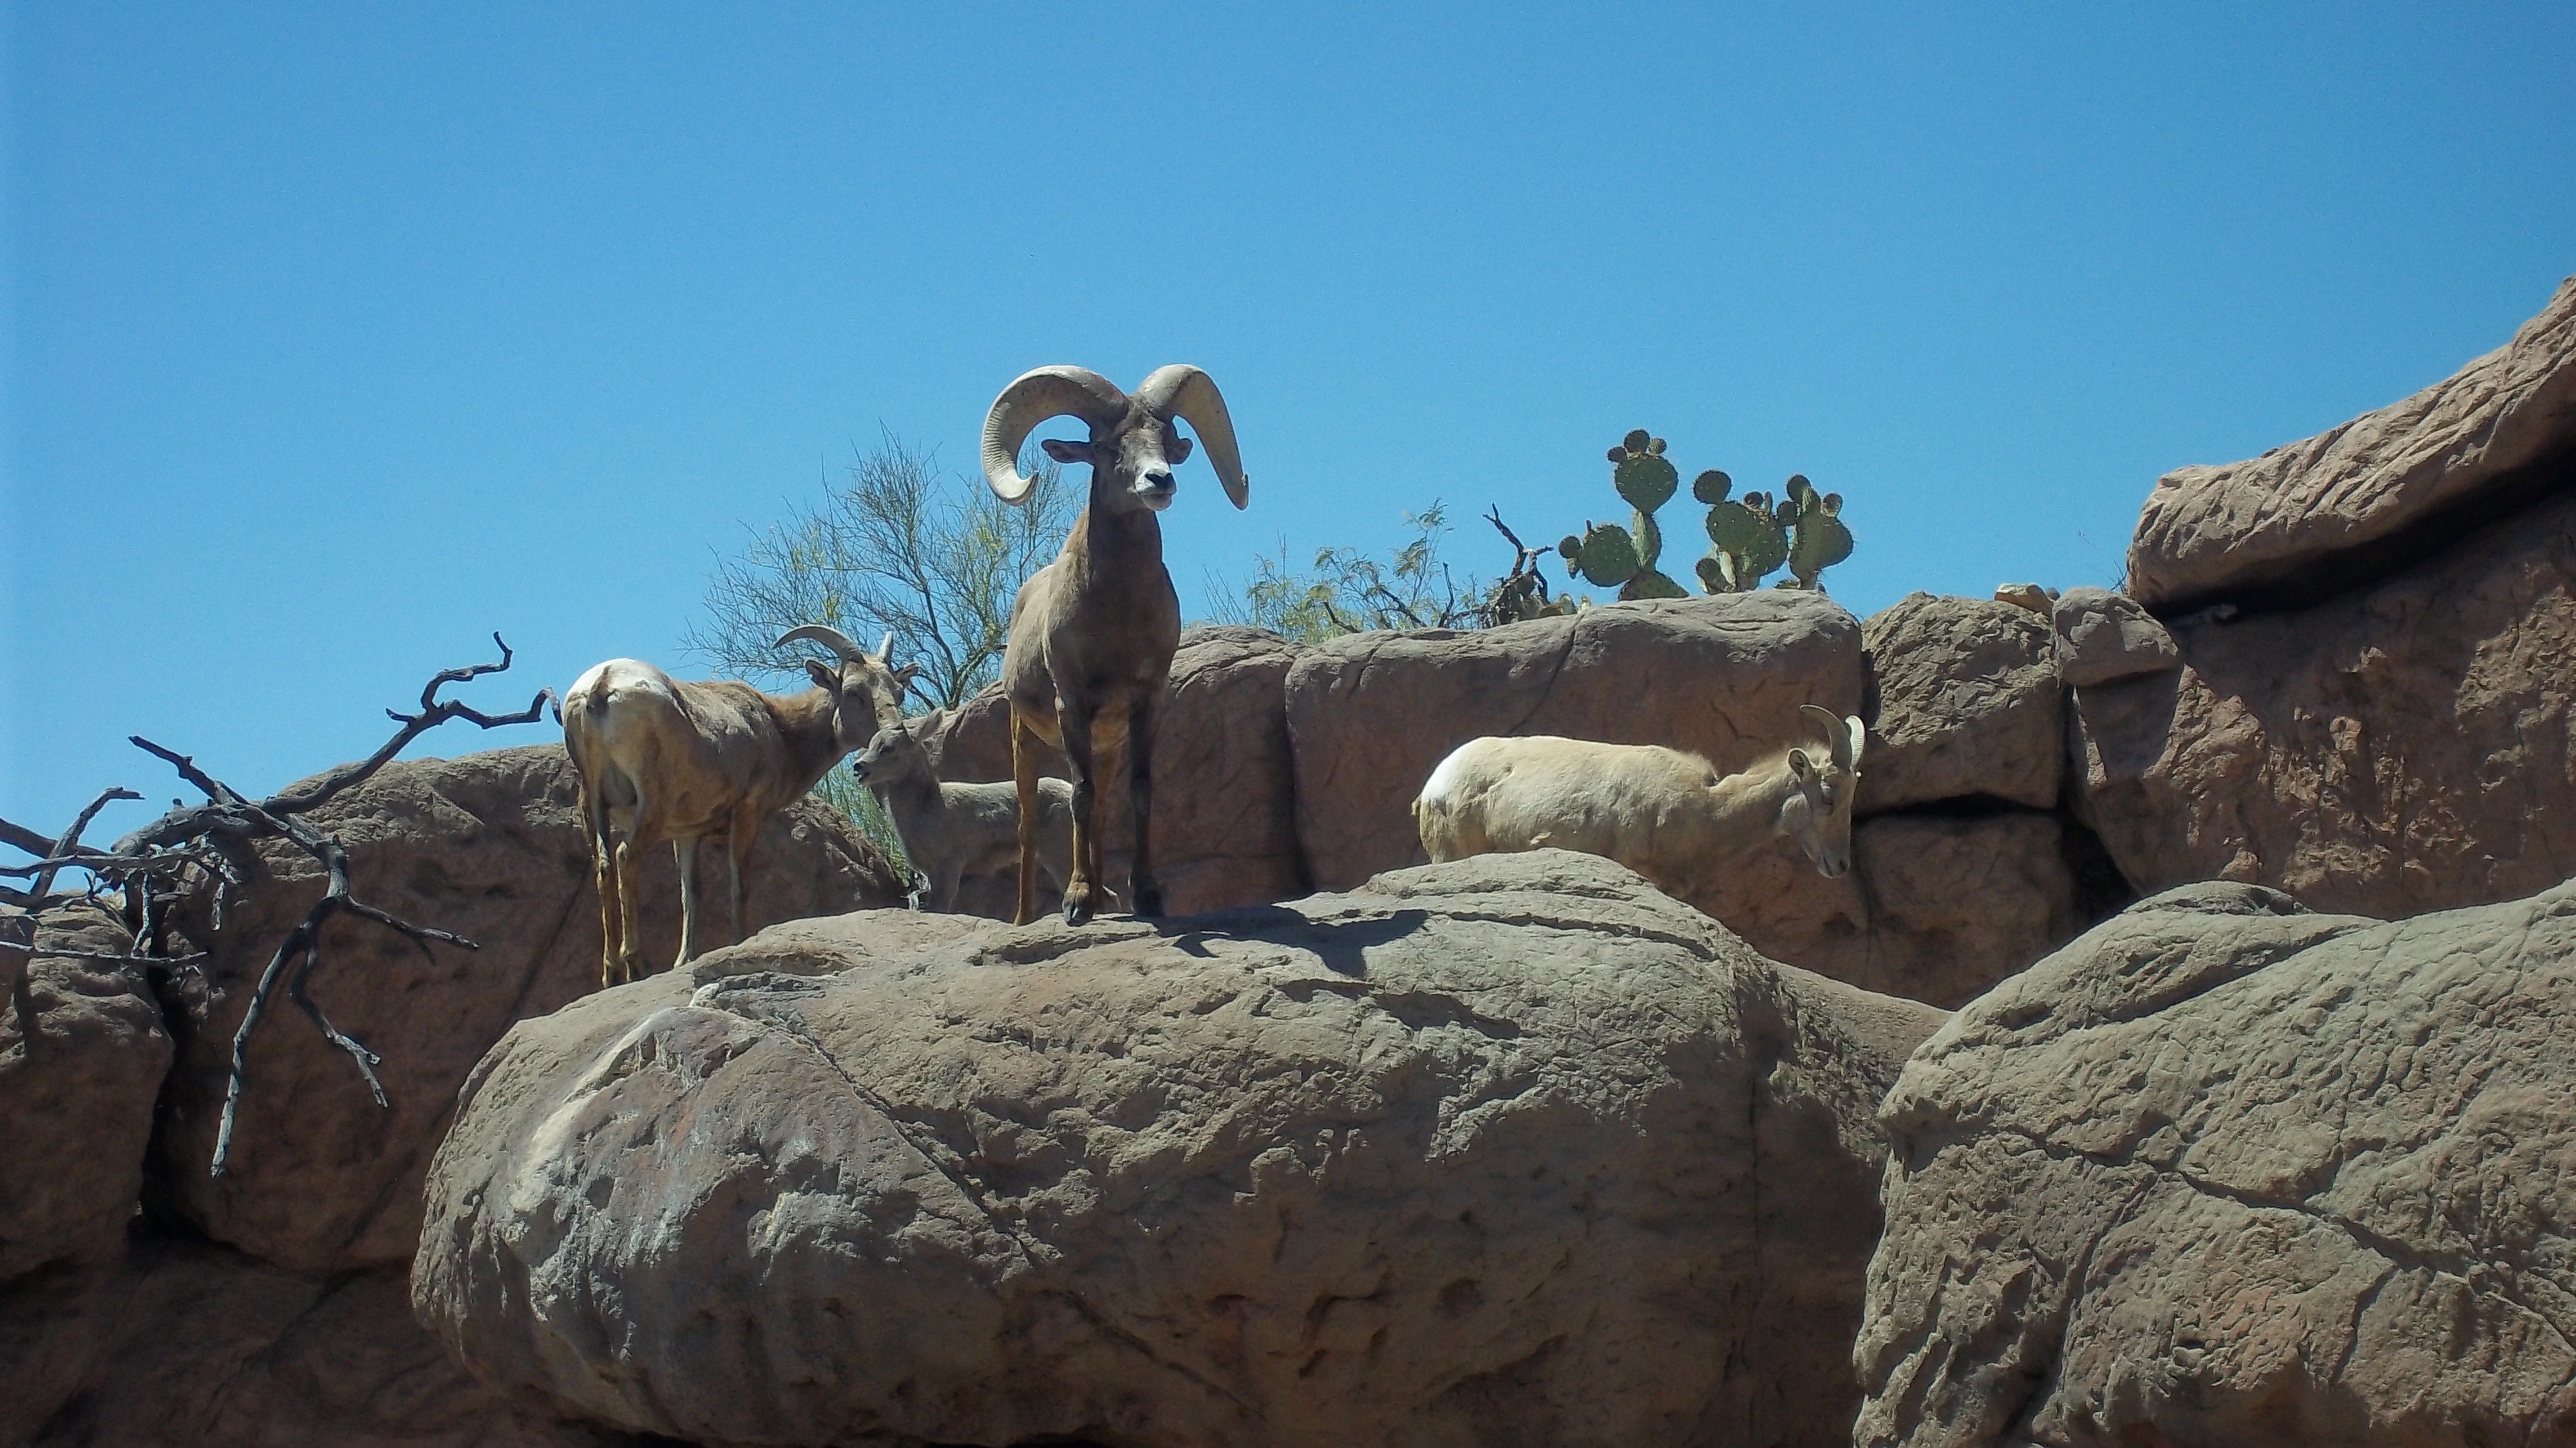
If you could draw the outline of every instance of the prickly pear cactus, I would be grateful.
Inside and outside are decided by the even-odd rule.
[[[1821,571],[1848,558],[1855,547],[1851,533],[1839,517],[1843,500],[1839,494],[1818,494],[1804,475],[1793,475],[1788,482],[1782,508],[1789,512],[1794,535],[1787,559],[1793,579],[1781,585],[1822,592]]]
[[[1851,554],[1852,536],[1839,519],[1840,495],[1818,496],[1804,476],[1792,476],[1781,499],[1756,491],[1731,500],[1732,482],[1725,472],[1707,469],[1692,479],[1691,497],[1709,508],[1705,524],[1713,548],[1694,563],[1694,573],[1709,594],[1748,591],[1787,562],[1794,576],[1778,586],[1820,589],[1820,572]],[[1570,573],[1601,587],[1618,587],[1620,599],[1687,597],[1687,590],[1659,569],[1664,538],[1654,514],[1679,488],[1679,471],[1665,458],[1666,442],[1639,428],[1608,451],[1615,491],[1635,509],[1630,527],[1588,523],[1582,536],[1568,535],[1558,546]]]

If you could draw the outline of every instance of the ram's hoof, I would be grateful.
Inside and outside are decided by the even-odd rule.
[[[1068,926],[1080,926],[1090,921],[1095,913],[1091,890],[1086,886],[1074,886],[1065,892],[1062,903],[1062,917]]]

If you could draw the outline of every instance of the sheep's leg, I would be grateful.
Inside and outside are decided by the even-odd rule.
[[[1159,918],[1163,913],[1162,893],[1150,865],[1150,829],[1152,794],[1151,771],[1152,746],[1162,689],[1159,683],[1143,692],[1131,708],[1125,751],[1128,765],[1134,847],[1131,861],[1130,894],[1133,915]]]
[[[602,942],[601,986],[604,990],[616,983],[621,933],[616,845],[610,828],[609,813],[604,798],[586,788],[584,806],[594,861],[595,884],[599,895]]]
[[[1029,924],[1035,917],[1035,890],[1034,875],[1037,851],[1036,832],[1039,826],[1038,764],[1032,732],[1018,709],[1011,709],[1011,740],[1017,800],[1017,895],[1014,924]]]
[[[962,869],[954,864],[937,871],[930,883],[929,908],[938,913],[953,913],[961,884]]]
[[[1061,742],[1069,768],[1073,793],[1071,875],[1063,892],[1062,915],[1068,925],[1088,923],[1095,913],[1095,885],[1099,872],[1095,806],[1095,761],[1089,713],[1059,700],[1058,720]],[[1024,821],[1035,807],[1033,799],[1023,803]]]
[[[758,819],[738,812],[732,818],[728,827],[727,850],[729,873],[732,943],[740,944],[744,937],[750,859],[758,836]]]
[[[638,821],[615,846],[615,867],[618,902],[618,928],[616,934],[616,978],[619,983],[630,982],[640,977],[641,937],[638,922],[638,909],[641,819],[639,810]]]
[[[684,837],[672,841],[679,874],[682,911],[680,942],[674,969],[687,965],[694,956],[694,934],[697,909],[697,894],[695,867],[698,840],[694,837]]]

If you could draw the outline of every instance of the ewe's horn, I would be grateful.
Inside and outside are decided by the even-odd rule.
[[[1822,706],[1808,704],[1801,706],[1801,712],[1815,717],[1822,727],[1829,745],[1833,763],[1846,773],[1857,769],[1865,741],[1865,730],[1861,720],[1855,716],[1838,717]]]
[[[1018,473],[1019,451],[1031,430],[1056,416],[1075,416],[1098,430],[1114,425],[1127,412],[1127,395],[1098,373],[1068,364],[1036,368],[1011,381],[993,402],[984,424],[981,448],[982,467],[989,487],[1004,502],[1017,505],[1026,501],[1034,480]]]
[[[1242,470],[1236,437],[1224,399],[1213,380],[1198,367],[1176,364],[1159,368],[1142,383],[1135,394],[1138,401],[1164,421],[1177,417],[1190,423],[1234,506],[1241,510],[1248,504],[1248,479]]]

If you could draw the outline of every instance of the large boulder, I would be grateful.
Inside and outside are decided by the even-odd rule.
[[[2387,916],[2519,897],[2576,873],[2576,541],[2576,498],[2566,498],[2489,527],[2394,576],[2312,607],[2179,628],[2184,668],[2075,690],[2075,752],[2082,774],[2079,807],[2131,881],[2144,891],[2215,878],[2279,886],[2315,907]]]
[[[2167,615],[2217,600],[2333,591],[2352,576],[2384,572],[2387,560],[2421,551],[2448,515],[2472,518],[2511,508],[2562,483],[2576,445],[2576,278],[2570,278],[2505,347],[2472,361],[2456,375],[2397,403],[2311,438],[2226,467],[2185,467],[2162,478],[2146,506],[2128,555],[2128,590],[2151,610]]]
[[[1935,802],[1986,798],[2048,811],[2058,804],[2064,770],[2063,697],[2047,619],[2013,603],[1916,593],[1868,618],[1862,632],[1880,702],[1867,747],[1857,810],[1864,815]]]
[[[2411,1445],[2576,1443],[2576,1052],[2576,883],[2528,899],[2392,923],[2308,913],[2278,891],[2215,882],[2181,889],[2134,907],[1965,1008],[1915,1053],[1884,1108],[1894,1147],[1883,1190],[1887,1215],[1855,1357],[1868,1393],[1854,1440],[1862,1445],[2300,1443]]]
[[[1153,856],[1169,913],[1180,915],[1289,898],[1307,889],[1297,843],[1284,697],[1284,678],[1304,648],[1261,629],[1223,624],[1191,629],[1182,635],[1154,745]],[[961,783],[1013,778],[1008,709],[996,684],[954,711],[933,748],[942,779]],[[1105,870],[1122,906],[1134,839],[1124,770],[1099,790]],[[960,896],[960,910],[1007,919],[1016,904],[1016,881],[1006,875],[970,880]],[[1070,773],[1057,750],[1040,745],[1040,773],[1066,779]],[[1043,909],[1055,900],[1040,876]]]
[[[1807,592],[1767,590],[1748,594],[1619,604],[1468,633],[1440,630],[1360,633],[1328,641],[1298,659],[1287,677],[1287,724],[1294,751],[1297,832],[1315,888],[1348,889],[1378,872],[1425,860],[1409,805],[1435,766],[1456,746],[1479,736],[1551,734],[1608,742],[1661,744],[1702,754],[1721,771],[1741,770],[1785,744],[1816,736],[1799,706],[1813,703],[1843,715],[1858,711],[1865,685],[1860,624],[1828,597]],[[1777,842],[1756,849],[1690,899],[1772,958],[1843,978],[1865,968],[1866,909],[1853,877],[1825,880],[1792,844]]]
[[[412,1317],[401,1270],[315,1276],[291,1273],[219,1247],[167,1241],[141,1244],[128,1256],[81,1268],[58,1267],[0,1289],[0,1448],[63,1444],[97,1448],[155,1448],[180,1442],[200,1448],[273,1448],[279,1444],[343,1448],[612,1448],[633,1438],[513,1406],[460,1371]]]
[[[302,852],[270,839],[243,862],[245,884],[220,931],[207,931],[210,960],[177,994],[183,1025],[160,1148],[178,1206],[214,1237],[292,1270],[325,1271],[408,1262],[418,1238],[421,1181],[468,1072],[514,1021],[550,1012],[598,988],[602,942],[589,848],[578,816],[576,774],[560,745],[545,745],[392,764],[311,816],[348,846],[355,898],[412,922],[479,941],[478,951],[420,943],[342,912],[324,927],[310,993],[336,1026],[377,1052],[389,1107],[378,1108],[357,1071],[279,991],[253,1041],[227,1177],[208,1173],[235,1034],[253,985],[287,933],[325,889],[319,866]],[[880,854],[845,821],[809,799],[773,818],[760,833],[750,882],[747,927],[889,902],[900,894]],[[677,952],[677,878],[669,850],[646,858],[641,915],[648,960],[665,963]],[[702,853],[701,930],[725,940],[721,851]]]
[[[889,911],[782,927],[675,976],[603,993],[516,1028],[477,1072],[435,1165],[412,1290],[421,1318],[487,1380],[534,1388],[603,1422],[703,1441],[998,1444],[1085,1437],[1128,1444],[1844,1443],[1856,1398],[1847,1362],[1862,1264],[1878,1233],[1876,1100],[1940,1013],[1778,966],[1612,863],[1548,850],[1387,874],[1355,892],[1178,921],[1008,927]]]
[[[0,995],[0,1165],[0,1283],[58,1261],[87,1261],[119,1252],[136,1211],[156,1099],[173,1052],[159,1006],[138,970],[96,958],[40,954],[15,968]],[[113,957],[132,950],[131,937],[114,916],[85,902],[47,909],[34,939],[37,949]],[[0,921],[0,934],[23,941],[24,919]],[[19,952],[3,950],[2,965]]]
[[[2072,938],[2082,924],[2081,890],[2068,858],[2067,824],[2055,815],[2020,809],[1963,815],[1895,814],[1861,822],[1854,830],[1854,866],[1869,904],[1869,953],[1864,968],[1843,978],[1865,989],[1953,1009]]]

